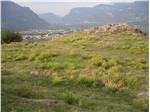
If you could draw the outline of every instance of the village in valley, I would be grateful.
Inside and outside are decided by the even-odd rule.
[[[74,29],[68,29],[70,30],[66,29],[51,29],[53,30],[48,29],[44,30],[46,29],[33,29],[35,30],[27,31],[21,31],[20,34],[21,34],[24,41],[29,42],[34,42],[43,41],[52,40],[52,39],[62,35],[71,33],[79,31],[80,30]]]

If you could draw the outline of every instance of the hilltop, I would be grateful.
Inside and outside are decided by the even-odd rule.
[[[32,112],[36,111],[53,112],[124,112],[148,112],[148,42],[148,38],[138,33],[127,30],[129,27],[125,23],[121,28],[117,29],[118,25],[111,25],[98,26],[93,32],[93,28],[89,29],[89,34],[85,31],[65,35],[46,42],[39,42],[29,43],[23,42],[19,43],[3,44],[2,49],[2,111],[8,112],[13,111],[17,111]],[[102,28],[108,28],[106,30]]]
[[[108,33],[122,32],[126,32],[129,31],[127,32],[137,33],[143,35],[145,35],[145,33],[139,29],[137,28],[132,27],[126,23],[121,23],[123,24],[110,24],[102,25],[89,29],[83,30],[89,34],[93,34]]]

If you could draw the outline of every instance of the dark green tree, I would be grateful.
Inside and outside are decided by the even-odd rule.
[[[22,40],[22,36],[17,32],[15,32],[8,30],[4,31],[2,31],[1,34],[1,43],[6,43],[17,42],[21,42]]]

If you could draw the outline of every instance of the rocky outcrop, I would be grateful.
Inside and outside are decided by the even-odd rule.
[[[149,94],[148,92],[140,92],[140,94],[139,92],[137,96],[147,96],[148,98]]]
[[[126,23],[122,23],[124,24],[107,24],[102,26],[98,26],[93,28],[84,30],[86,32],[90,34],[95,34],[109,32],[120,32],[129,31],[137,33],[144,34],[140,29],[134,28],[130,26]]]

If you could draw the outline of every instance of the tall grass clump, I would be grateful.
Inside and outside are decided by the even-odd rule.
[[[138,96],[134,99],[133,100],[132,102],[133,106],[134,106],[139,109],[144,110],[142,111],[148,112],[149,106],[149,100],[148,96]]]
[[[96,56],[92,58],[91,61],[92,65],[94,65],[96,67],[102,66],[103,62],[102,58],[100,56]]]
[[[124,81],[122,75],[115,73],[116,74],[111,74],[103,75],[101,78],[102,83],[106,89],[112,92],[116,92],[119,91],[125,87],[124,85]]]
[[[43,52],[41,53],[40,53],[36,59],[39,61],[46,61],[50,59],[59,55],[58,53],[54,52],[53,53],[47,52]]]
[[[63,83],[64,82],[61,76],[59,76],[55,75],[51,77],[51,81],[52,85],[59,85]]]
[[[15,61],[23,60],[27,60],[28,58],[27,54],[18,54],[20,55],[16,56]]]
[[[19,84],[17,85],[15,91],[15,93],[19,96],[24,97],[28,97],[28,98],[33,96],[33,88],[29,83],[25,82],[21,84]]]
[[[39,55],[37,51],[36,52],[32,52],[28,57],[29,62],[30,61],[32,61],[36,60],[36,59],[38,56]]]
[[[118,66],[119,64],[119,60],[118,59],[113,57],[111,58],[104,57],[98,56],[96,56],[92,58],[91,61],[92,65],[94,65],[96,67],[102,67],[106,69],[108,69],[114,66]]]
[[[77,77],[75,79],[75,84],[82,87],[88,87],[97,88],[101,88],[103,85],[100,79],[101,77],[101,76],[96,74],[95,72],[94,74],[89,75],[91,74],[81,75],[81,74]]]
[[[63,99],[66,103],[71,104],[78,104],[79,102],[79,98],[71,92],[69,91],[65,91],[63,94]]]
[[[77,78],[76,83],[78,85],[88,87],[92,87],[95,80],[95,78],[90,76],[85,76],[81,75]]]
[[[138,78],[135,76],[131,74],[125,74],[124,77],[124,82],[127,87],[133,89],[137,87],[138,85]]]

